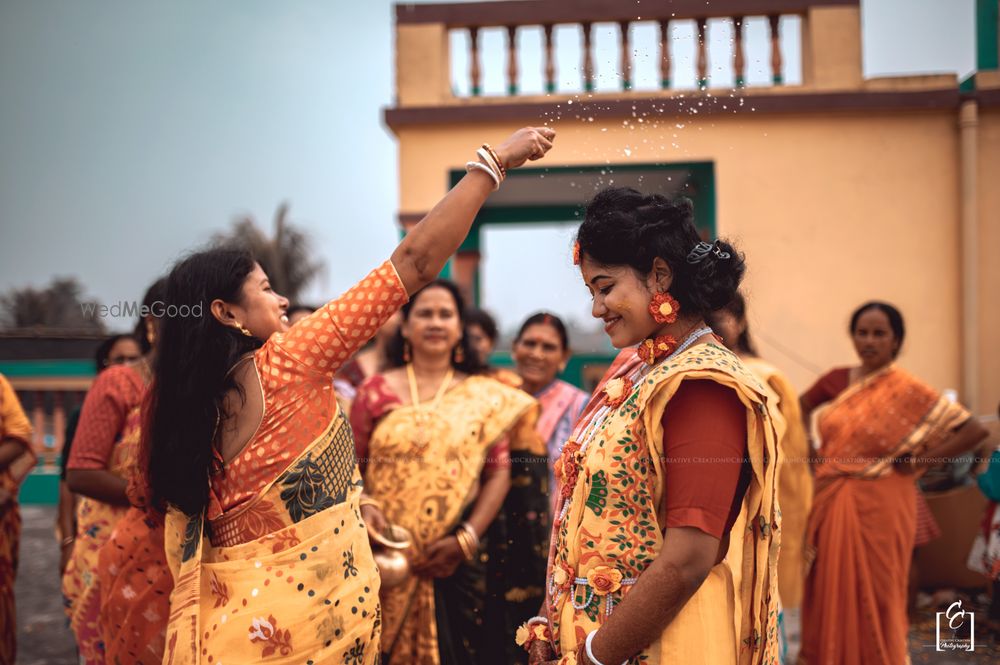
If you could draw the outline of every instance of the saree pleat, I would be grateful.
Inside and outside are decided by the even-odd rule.
[[[894,461],[901,456],[919,454],[967,419],[969,414],[893,364],[848,388],[819,415],[819,429],[822,441],[816,473],[817,489],[808,525],[806,559],[810,565],[803,602],[801,663],[812,665],[860,665],[877,662],[892,665],[908,662],[906,597],[910,564],[916,535],[917,503],[915,476],[897,473]]]

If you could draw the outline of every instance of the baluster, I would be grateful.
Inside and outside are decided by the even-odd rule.
[[[481,73],[479,59],[478,37],[479,31],[478,27],[469,27],[470,41],[470,81],[472,96],[479,96],[481,93],[481,85],[480,81]]]
[[[620,21],[619,25],[621,33],[621,60],[622,82],[622,88],[627,91],[632,88],[632,62],[631,60],[629,30],[630,23],[627,21]]]
[[[592,23],[582,23],[583,35],[583,67],[584,89],[588,92],[594,91],[594,71],[592,50],[591,43],[591,33]]]
[[[516,38],[517,26],[507,26],[508,38],[508,66],[507,70],[508,80],[508,94],[512,96],[517,94],[518,86],[517,80],[518,74],[516,47]]]
[[[768,17],[770,25],[771,39],[771,56],[772,78],[774,85],[780,85],[783,83],[782,66],[782,57],[780,41],[779,27],[780,15],[772,15]]]
[[[667,89],[670,87],[670,34],[669,30],[670,20],[662,20],[659,22],[660,30],[660,70],[661,84],[662,88]]]
[[[556,89],[553,38],[553,26],[550,24],[543,26],[545,41],[545,67],[544,72],[546,81],[545,85],[547,93],[554,93]]]
[[[38,453],[44,451],[45,434],[47,430],[44,406],[44,391],[34,391],[32,403],[32,424],[34,431],[33,449]]]
[[[697,65],[698,87],[703,90],[708,87],[708,70],[707,55],[706,32],[706,24],[707,22],[705,18],[700,18],[696,20],[697,22],[697,38],[698,42],[697,59]]]
[[[68,393],[61,391],[53,392],[54,398],[53,425],[53,432],[55,443],[54,452],[58,454],[61,453],[65,445],[66,407],[68,400]]]
[[[735,82],[736,87],[745,87],[745,64],[746,60],[743,45],[743,35],[744,17],[740,16],[733,18],[734,44],[734,58],[733,62]]]

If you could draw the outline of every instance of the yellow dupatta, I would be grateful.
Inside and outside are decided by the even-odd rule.
[[[566,444],[559,466],[564,479],[576,473],[577,479],[555,525],[549,571],[548,611],[555,645],[561,654],[572,654],[590,631],[597,629],[663,547],[658,508],[666,491],[663,484],[662,413],[684,379],[709,379],[734,389],[746,408],[749,456],[753,473],[737,522],[730,534],[730,555],[719,563],[662,634],[637,657],[649,665],[698,662],[707,665],[778,663],[776,569],[780,522],[777,500],[777,470],[780,460],[773,408],[767,404],[764,389],[733,353],[715,344],[697,345],[652,369],[621,404],[610,412],[584,450],[575,439]],[[610,593],[599,595],[592,580]],[[583,423],[574,435],[579,436],[588,426]]]
[[[781,509],[782,539],[778,563],[778,586],[782,605],[786,608],[796,608],[801,605],[806,571],[804,550],[807,525],[813,498],[813,479],[808,460],[810,455],[808,439],[802,419],[798,396],[793,386],[779,369],[759,357],[742,358],[745,366],[758,377],[777,406],[777,413],[773,414],[777,424],[780,417],[779,444],[782,454],[782,462],[779,471],[779,504]]]
[[[359,507],[362,482],[355,459],[353,436],[345,417],[339,409],[327,429],[249,504],[210,523],[212,542],[203,537],[203,514],[192,517],[171,509],[166,517],[165,538],[168,564],[176,582],[171,598],[171,613],[167,631],[164,664],[268,662],[273,663],[337,662],[349,665],[371,665],[379,660],[379,579]],[[243,543],[240,535],[262,531],[266,534]]]
[[[487,451],[537,403],[526,393],[486,377],[472,376],[446,392],[433,408],[402,406],[391,411],[375,427],[369,445],[369,461],[365,476],[366,491],[382,504],[386,519],[410,531],[414,539],[414,555],[458,526],[462,513],[476,498],[479,478],[485,463]],[[393,653],[394,662],[417,663],[438,663],[438,651],[433,579],[411,577],[407,582],[383,592],[383,650]],[[423,447],[417,439],[430,442]]]

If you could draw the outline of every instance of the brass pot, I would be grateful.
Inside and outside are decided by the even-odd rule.
[[[375,532],[369,525],[368,533],[372,543],[374,559],[379,570],[382,588],[392,588],[405,582],[410,574],[410,565],[406,550],[412,546],[412,535],[402,526],[389,524],[382,533]]]

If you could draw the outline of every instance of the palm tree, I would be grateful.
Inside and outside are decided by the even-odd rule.
[[[90,313],[82,298],[84,290],[81,284],[73,277],[63,278],[55,277],[47,287],[39,289],[33,287],[15,288],[0,296],[0,319],[7,329],[41,329],[101,332],[104,328],[102,320]]]
[[[274,219],[274,236],[269,238],[257,225],[253,217],[247,216],[234,220],[230,232],[217,234],[214,238],[216,243],[226,246],[235,246],[251,250],[268,275],[274,289],[295,303],[304,289],[324,267],[323,261],[311,257],[311,248],[307,234],[287,222],[289,205],[284,201],[278,206]]]

